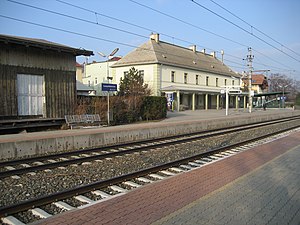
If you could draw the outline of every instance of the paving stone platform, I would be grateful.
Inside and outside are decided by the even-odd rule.
[[[227,158],[191,171],[174,176],[159,182],[153,183],[124,194],[79,210],[74,210],[39,222],[39,224],[106,224],[113,225],[136,224],[140,225],[147,224],[188,224],[192,225],[199,224],[221,225],[226,224],[230,225],[257,224],[283,224],[300,225],[300,132],[296,132],[288,136],[269,143],[258,146]]]

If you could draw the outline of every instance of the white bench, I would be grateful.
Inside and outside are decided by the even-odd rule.
[[[85,126],[101,126],[101,120],[99,114],[85,114],[83,115],[65,115],[65,119],[68,126],[72,129],[74,128],[72,127],[80,126],[84,127]]]

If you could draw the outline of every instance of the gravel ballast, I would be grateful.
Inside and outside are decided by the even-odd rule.
[[[33,175],[22,175],[19,179],[5,178],[0,180],[0,207],[11,205],[26,200],[43,196],[75,187],[107,179],[129,173],[153,166],[201,153],[217,147],[224,146],[257,137],[284,129],[293,125],[294,126],[296,122],[291,122],[278,125],[268,126],[238,133],[219,136],[207,139],[199,140],[188,143],[175,145],[156,149],[145,152],[145,151],[136,154],[124,155],[120,157],[114,157],[110,159],[105,159],[98,162],[94,161],[89,165],[70,166],[63,168],[52,169],[51,171],[40,171]]]

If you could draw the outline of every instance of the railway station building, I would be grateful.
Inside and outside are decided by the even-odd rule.
[[[44,40],[38,39],[5,35],[0,35],[0,100],[1,104],[0,111],[0,119],[40,118],[62,118],[66,115],[70,114],[74,114],[76,99],[76,56],[82,55],[89,56],[94,52],[75,48]]]
[[[185,109],[195,110],[198,109],[219,109],[225,106],[225,95],[220,94],[225,87],[233,86],[240,87],[241,83],[241,75],[233,71],[221,61],[216,58],[216,53],[207,54],[204,50],[198,51],[195,45],[188,48],[161,41],[158,34],[152,34],[147,42],[142,45],[128,54],[111,66],[113,68],[112,73],[114,78],[117,82],[133,67],[137,69],[151,89],[154,96],[166,96],[168,100],[168,104],[171,104],[172,109],[179,111]],[[229,107],[240,107],[246,105],[246,96],[231,95],[229,101]]]

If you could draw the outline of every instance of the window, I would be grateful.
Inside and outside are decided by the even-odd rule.
[[[187,84],[187,73],[184,73],[184,84]]]
[[[95,79],[95,84],[97,84],[97,76]]]
[[[219,79],[217,77],[216,80],[216,87],[220,86],[219,85],[218,83]]]
[[[196,75],[196,85],[200,84],[199,83],[199,75]]]
[[[40,75],[26,74],[17,74],[17,90],[18,110],[18,114],[23,116],[34,115],[43,115],[43,104],[44,100],[45,100],[43,96],[44,92],[43,88],[44,86],[44,76]]]
[[[232,80],[232,86],[234,86],[234,80]]]
[[[227,79],[225,79],[224,84],[226,87],[227,83]]]
[[[208,86],[209,78],[210,77],[206,76],[206,86]]]
[[[139,70],[139,74],[142,78],[144,81],[144,70]]]
[[[88,85],[90,88],[91,84],[90,79],[88,82]]]
[[[171,71],[171,82],[175,82],[175,71]]]

